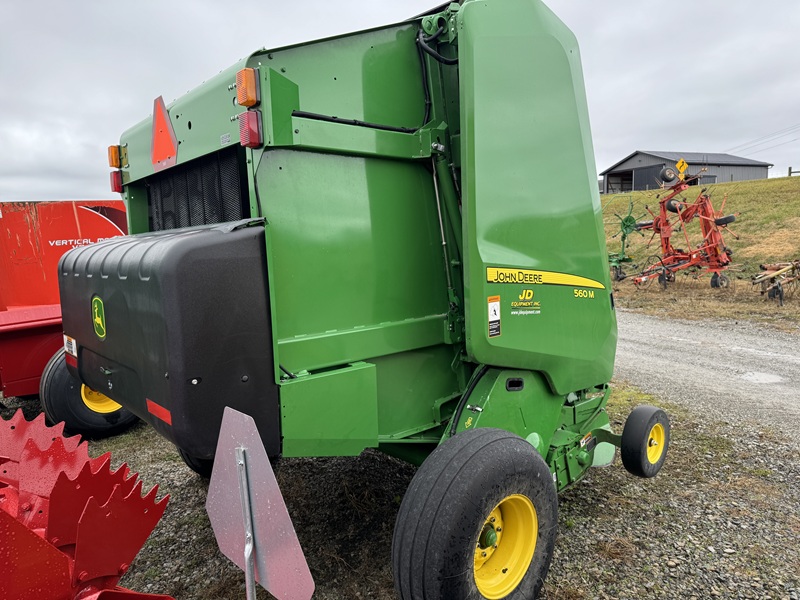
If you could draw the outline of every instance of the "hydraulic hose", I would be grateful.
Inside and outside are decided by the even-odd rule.
[[[443,56],[427,44],[427,40],[433,40],[440,35],[439,31],[429,38],[426,38],[421,28],[417,37],[417,43],[421,49],[439,62],[446,65],[456,65],[458,62],[458,58],[448,58]],[[439,29],[443,32],[443,27]]]
[[[477,384],[489,368],[487,365],[482,365],[473,376],[470,381],[464,393],[459,401],[458,405],[451,420],[450,427],[450,436],[455,435],[455,431],[460,420],[464,409],[473,391]]]

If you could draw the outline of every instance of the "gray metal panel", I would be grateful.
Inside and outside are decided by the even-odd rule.
[[[764,179],[768,177],[768,171],[767,167],[761,166],[744,166],[722,165],[707,165],[707,169],[703,174],[704,177],[712,176],[716,176],[716,183],[722,183],[760,179]],[[690,164],[689,168],[687,172],[693,174],[699,173],[700,169],[706,165],[696,164]]]
[[[650,166],[639,168],[633,170],[633,190],[650,190],[660,188],[659,182],[660,182],[659,174],[663,167],[663,162]]]
[[[655,165],[661,165],[665,164],[665,159],[638,152],[637,153],[622,163],[614,167],[612,172],[624,171],[643,167],[647,167]]]
[[[765,162],[723,153],[680,152],[658,151],[639,151],[643,154],[647,154],[673,162],[677,162],[682,158],[689,164],[741,165],[746,166],[759,166],[764,167],[771,164]]]

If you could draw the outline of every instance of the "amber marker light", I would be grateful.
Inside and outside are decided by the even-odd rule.
[[[259,88],[258,71],[254,68],[244,68],[237,72],[236,77],[236,81],[237,101],[239,105],[246,107],[251,107],[257,105],[260,99],[259,92]]]
[[[120,147],[117,145],[112,145],[108,147],[108,162],[110,167],[115,168],[121,168],[120,151]]]

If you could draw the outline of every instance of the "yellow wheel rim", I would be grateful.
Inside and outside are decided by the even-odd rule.
[[[657,422],[652,428],[648,436],[647,447],[647,455],[648,461],[652,464],[656,464],[663,454],[665,443],[665,431],[663,425]]]
[[[103,394],[92,389],[82,383],[81,388],[81,397],[85,406],[94,412],[104,414],[112,413],[122,408],[122,406]]]
[[[527,572],[535,551],[538,535],[538,520],[536,510],[532,502],[528,497],[514,494],[505,498],[492,510],[485,522],[476,544],[474,559],[474,576],[478,590],[486,599],[493,600],[503,598],[516,589]]]

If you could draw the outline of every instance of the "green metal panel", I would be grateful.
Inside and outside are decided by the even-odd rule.
[[[281,150],[266,152],[260,160],[257,179],[263,214],[269,219],[270,252],[268,264],[274,283],[272,291],[280,362],[291,371],[311,370],[443,343],[448,309],[447,292],[435,206],[428,173],[423,165],[406,162]]]
[[[424,108],[419,62],[414,40],[418,26],[413,23],[405,23],[290,47],[256,52],[247,61],[247,66],[260,68],[263,78],[270,69],[296,84],[300,93],[298,110],[401,127],[417,128],[422,124]]]
[[[611,378],[616,340],[616,322],[610,298],[611,293],[588,117],[577,45],[568,29],[538,0],[470,0],[463,5],[459,15],[459,59],[466,300],[468,353],[477,362],[542,371],[559,395],[605,382]],[[500,313],[490,332],[489,313],[490,299],[496,299]],[[497,275],[488,268],[506,268],[499,278],[518,282],[507,283],[493,282]],[[535,272],[512,276],[523,269]],[[558,273],[584,278],[571,280]]]
[[[456,432],[483,427],[494,427],[511,431],[524,438],[535,440],[533,444],[544,457],[550,444],[552,435],[562,417],[563,397],[553,394],[541,374],[528,371],[489,369],[476,386],[469,399],[469,406],[461,413]],[[522,388],[517,391],[510,391],[506,385],[510,379]],[[533,439],[532,434],[539,436]]]
[[[283,439],[283,455],[288,457],[299,456],[333,456],[358,455],[364,448],[377,446],[378,430],[376,369],[374,364],[357,363],[345,368],[283,381],[280,388],[281,408],[281,427]]]
[[[373,359],[377,370],[379,411],[378,409],[380,439],[382,443],[397,442],[403,439],[438,427],[449,417],[452,407],[448,402],[459,397],[461,392],[463,377],[458,378],[454,368],[461,370],[461,365],[456,356],[458,349],[449,346],[441,345]],[[438,441],[438,435],[433,440]]]

